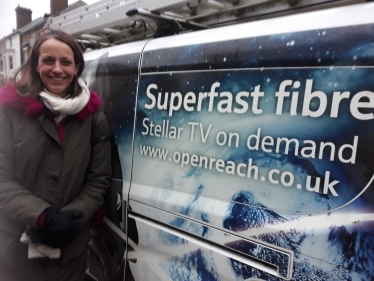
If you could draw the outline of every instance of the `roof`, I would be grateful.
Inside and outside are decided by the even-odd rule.
[[[19,29],[18,28],[18,32],[22,34],[26,33],[35,29],[39,29],[39,28],[43,27],[47,19],[42,17],[40,17],[32,21],[26,25]]]
[[[2,37],[0,40],[4,40],[13,36],[17,34],[19,34],[19,30],[13,30],[12,33],[9,34]]]
[[[47,16],[43,16],[45,17],[40,17],[32,21],[23,27],[16,31],[22,34],[26,33],[35,29],[39,29],[43,27],[45,24],[47,20]],[[74,3],[56,13],[52,16],[60,15],[64,13],[68,12],[79,7],[86,5],[87,4],[83,1],[78,1]]]
[[[38,29],[44,26],[47,20],[47,13],[44,17],[40,17],[36,19],[17,30],[18,32],[22,34],[35,29]],[[53,16],[62,15],[60,14],[66,13],[79,7],[86,5],[86,3],[82,1],[78,1],[72,4],[52,15]]]
[[[40,17],[32,21],[26,25],[21,28],[17,30],[11,31],[13,32],[9,34],[2,37],[4,38],[0,38],[1,42],[4,39],[8,38],[18,33],[23,34],[29,32],[33,30],[42,28],[45,24],[47,20],[47,13],[44,17]],[[53,16],[57,16],[75,9],[79,7],[87,5],[84,1],[80,0],[76,2],[61,10],[53,15]]]

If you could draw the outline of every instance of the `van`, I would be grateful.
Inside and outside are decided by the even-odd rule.
[[[91,88],[102,94],[103,108],[112,129],[113,172],[112,185],[107,194],[105,224],[93,232],[88,273],[95,280],[177,281],[188,280],[278,280],[349,281],[374,280],[374,193],[373,189],[374,165],[374,3],[356,5],[264,20],[120,45],[86,53],[86,69],[83,76]]]

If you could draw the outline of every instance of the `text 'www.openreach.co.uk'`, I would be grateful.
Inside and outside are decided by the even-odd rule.
[[[175,151],[171,157],[168,157],[169,151],[166,149],[140,145],[140,153],[141,155],[162,160],[171,161],[177,163],[182,167],[189,166],[211,170],[215,170],[219,172],[246,178],[251,178],[257,180],[266,181],[266,179],[273,184],[280,184],[284,186],[289,187],[293,185],[296,177],[289,171],[281,171],[277,169],[271,169],[266,177],[264,176],[259,176],[259,168],[253,164],[252,158],[248,159],[247,163],[236,163],[232,161],[226,161],[222,159],[197,155],[184,152]],[[321,178],[308,175],[306,178],[306,182],[305,187],[308,191],[326,194],[330,193],[335,196],[339,196],[334,187],[340,182],[335,180],[330,182],[330,172],[326,170],[324,178],[322,178],[323,182],[321,186]],[[304,188],[300,183],[295,186],[299,189]]]

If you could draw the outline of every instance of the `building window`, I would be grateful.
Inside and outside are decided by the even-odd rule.
[[[29,53],[28,48],[24,48],[23,51],[23,63],[26,62],[26,61],[28,58]]]
[[[9,69],[13,69],[13,57],[12,56],[8,56],[9,60]]]
[[[12,47],[12,37],[9,38],[10,47]]]
[[[3,72],[4,71],[3,66],[3,61],[1,58],[0,63],[0,72]]]

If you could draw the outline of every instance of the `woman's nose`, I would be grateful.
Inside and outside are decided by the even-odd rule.
[[[58,73],[62,72],[62,70],[59,62],[57,62],[54,64],[53,71],[54,72]]]

